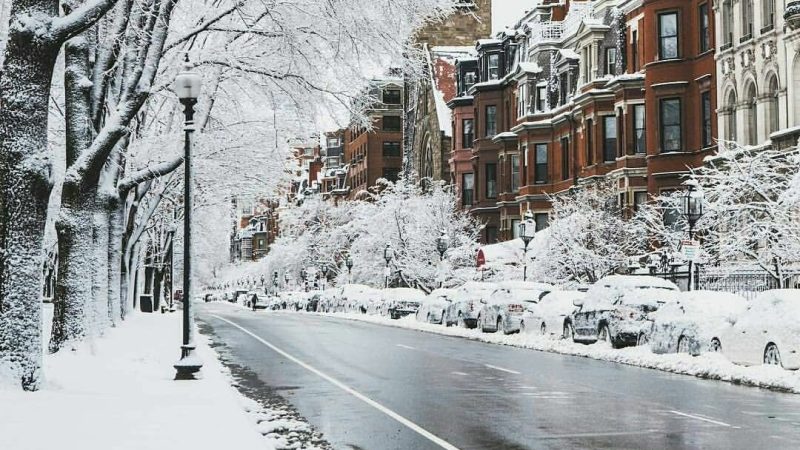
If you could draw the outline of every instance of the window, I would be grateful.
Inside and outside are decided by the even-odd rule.
[[[548,227],[549,221],[549,213],[534,213],[534,219],[536,226],[536,232],[543,230]]]
[[[384,141],[382,151],[384,157],[398,157],[402,156],[401,151],[400,142],[392,141]]]
[[[562,165],[561,170],[562,176],[562,180],[565,180],[569,178],[569,141],[567,137],[565,137],[560,139]]]
[[[634,150],[636,154],[646,154],[645,121],[645,104],[639,104],[634,106]]]
[[[747,87],[745,100],[747,101],[746,109],[747,119],[747,141],[748,145],[758,145],[758,140],[757,136],[758,130],[758,121],[756,107],[757,98],[756,97],[756,88],[754,83],[752,83]]]
[[[638,42],[638,30],[632,31],[631,54],[632,72],[635,72],[639,70],[639,65]]]
[[[520,160],[519,155],[511,155],[510,159],[511,169],[511,192],[515,193],[519,190],[520,184]]]
[[[489,138],[495,135],[497,130],[496,127],[496,106],[486,106],[486,112],[485,133],[485,137]]]
[[[681,100],[677,98],[660,99],[660,118],[661,152],[668,152],[681,151],[682,147],[681,142],[682,133],[681,126]]]
[[[462,148],[472,148],[473,144],[474,136],[474,119],[462,119]]]
[[[474,174],[470,173],[463,173],[462,176],[462,197],[462,207],[469,207],[473,205],[474,201]]]
[[[548,164],[547,144],[535,144],[535,155],[534,178],[535,184],[543,184],[547,182]]]
[[[559,95],[560,105],[565,105],[569,98],[568,92],[569,88],[568,83],[568,73],[562,73],[559,77]]]
[[[604,129],[603,138],[603,152],[604,162],[614,162],[616,159],[617,135],[617,121],[616,116],[603,116],[603,131]]]
[[[720,50],[724,50],[732,46],[733,38],[733,19],[732,0],[723,0],[722,11],[722,28],[723,44]]]
[[[699,6],[699,12],[698,10],[699,18],[699,52],[704,53],[710,49],[709,19],[708,8],[708,4],[706,3]]]
[[[702,121],[701,125],[702,129],[701,131],[702,147],[710,147],[712,143],[712,126],[711,97],[709,91],[706,91],[701,94],[701,115]]]
[[[678,12],[660,13],[658,17],[659,35],[659,59],[663,60],[668,59],[674,59],[679,57],[678,20]]]
[[[762,26],[761,33],[765,33],[773,29],[775,25],[775,0],[762,0]]]
[[[398,181],[399,177],[400,169],[396,168],[384,168],[383,171],[382,176],[386,179],[391,182],[395,182]]]
[[[496,80],[500,78],[500,55],[495,53],[488,55],[488,80]]]
[[[536,110],[539,112],[543,112],[547,110],[547,93],[546,86],[537,86],[536,103]]]
[[[729,141],[736,141],[737,137],[737,131],[736,108],[737,99],[735,91],[731,91],[728,96],[726,107],[727,111],[727,122],[726,139]]]
[[[753,22],[754,18],[753,5],[753,0],[741,0],[742,10],[742,24],[741,22],[743,36],[739,39],[743,42],[753,37]]]
[[[474,72],[468,72],[465,74],[464,81],[464,91],[465,93],[476,83],[477,79],[476,73]]]
[[[498,231],[497,227],[492,226],[488,226],[485,228],[486,238],[486,243],[488,244],[492,244],[497,242],[498,240]]]
[[[773,75],[769,83],[769,88],[768,107],[769,133],[771,134],[779,130],[779,112],[778,93],[779,89],[777,77]]]
[[[402,125],[400,116],[383,116],[382,120],[383,122],[383,128],[382,126],[383,131],[401,131]]]
[[[605,75],[614,75],[616,72],[617,50],[615,47],[610,47],[605,50],[606,59],[605,64]]]
[[[383,103],[389,105],[397,105],[401,104],[401,94],[399,89],[387,89],[383,91]]]
[[[486,198],[492,199],[497,197],[497,168],[496,164],[492,163],[485,164],[486,194]]]
[[[586,157],[587,165],[594,165],[594,138],[593,140],[594,131],[593,120],[589,118],[586,122],[585,129],[586,137],[585,135],[586,149]]]
[[[633,208],[634,212],[638,211],[642,205],[647,202],[648,195],[646,191],[634,191],[633,196]]]

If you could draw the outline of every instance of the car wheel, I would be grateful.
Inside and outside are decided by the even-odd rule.
[[[540,327],[540,334],[544,336],[547,332],[547,328],[545,323],[543,321]]]
[[[721,352],[721,343],[719,339],[717,338],[713,338],[710,342],[709,349],[710,352]]]
[[[573,328],[571,324],[567,322],[564,325],[562,333],[562,338],[567,340],[571,340],[574,341],[574,332]]]
[[[499,317],[497,318],[496,327],[496,332],[498,332],[502,330],[504,334],[507,334],[506,331],[503,326],[502,319],[503,318]]]
[[[763,363],[767,365],[771,365],[778,366],[782,367],[782,363],[779,351],[777,345],[773,343],[769,343],[766,347],[764,352]]]
[[[678,340],[677,347],[677,353],[690,353],[690,343],[689,339],[685,336],[680,336]]]
[[[637,346],[644,346],[648,344],[648,339],[647,335],[643,332],[640,332],[637,338]]]

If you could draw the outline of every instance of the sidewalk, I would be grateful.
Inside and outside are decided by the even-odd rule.
[[[254,422],[244,410],[245,401],[230,385],[220,364],[202,336],[198,336],[198,354],[204,363],[201,381],[173,381],[175,364],[180,352],[181,325],[179,312],[170,314],[136,314],[116,328],[108,331],[104,337],[76,352],[65,352],[45,357],[46,381],[42,390],[34,393],[0,390],[0,448],[18,450],[50,450],[57,448],[92,450],[155,450],[168,449],[217,450],[226,448],[243,450],[272,448],[257,431]]]

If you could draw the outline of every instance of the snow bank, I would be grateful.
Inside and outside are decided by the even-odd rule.
[[[483,333],[476,329],[467,329],[430,324],[418,322],[411,316],[396,320],[380,316],[370,316],[351,313],[344,314],[323,314],[378,324],[470,339],[483,342],[526,348],[536,350],[584,357],[699,377],[796,393],[800,393],[800,373],[771,366],[758,366],[746,367],[733,364],[721,354],[709,353],[694,357],[687,354],[653,354],[648,347],[633,347],[621,349],[612,349],[599,344],[587,345],[536,335],[517,334],[509,335]]]
[[[239,395],[230,385],[216,356],[198,335],[198,356],[204,361],[203,380],[174,382],[174,364],[179,356],[181,325],[179,314],[135,314],[117,328],[109,329],[104,337],[73,351],[46,356],[44,362],[48,378],[42,390],[34,393],[0,389],[0,448],[31,450],[61,448],[89,450],[126,450],[182,448],[217,450],[223,448],[235,448],[239,450],[273,448],[257,431],[244,409]]]

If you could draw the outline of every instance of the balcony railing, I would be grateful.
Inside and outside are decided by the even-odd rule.
[[[794,0],[796,1],[789,1],[786,6],[784,17],[787,25],[794,30],[800,28],[800,1]]]

